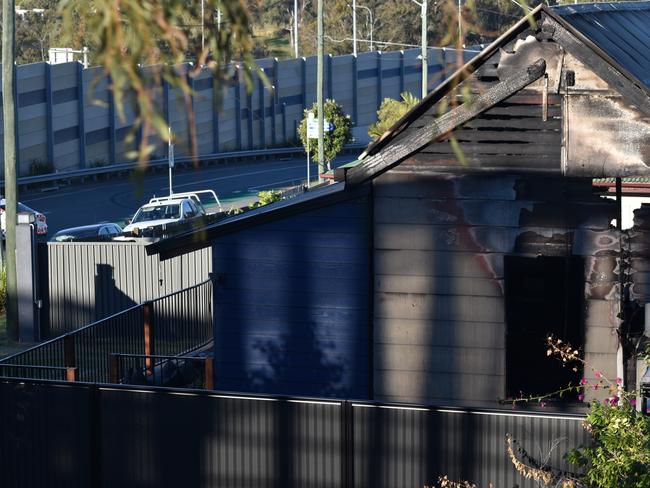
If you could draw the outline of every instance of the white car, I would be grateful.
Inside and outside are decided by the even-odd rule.
[[[216,194],[213,190],[201,190],[189,192],[174,193],[170,196],[162,197],[155,197],[150,200],[149,203],[153,203],[172,198],[191,198],[196,203],[203,207],[207,215],[208,214],[222,212],[222,206]]]
[[[17,204],[17,212],[25,212],[35,214],[35,221],[34,223],[37,236],[47,236],[48,228],[45,215],[19,202]],[[0,198],[0,224],[3,236],[5,234],[6,228],[5,198]]]
[[[165,199],[157,199],[142,206],[135,214],[131,221],[123,230],[123,234],[144,235],[145,229],[152,229],[166,224],[179,223],[184,222],[205,215],[205,211],[190,198],[180,198],[170,197]]]

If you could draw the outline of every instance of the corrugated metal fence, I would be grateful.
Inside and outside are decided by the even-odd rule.
[[[208,280],[202,283],[145,303],[131,307],[121,312],[13,355],[0,361],[0,375],[46,379],[60,379],[62,370],[72,375],[69,381],[102,382],[111,382],[111,356],[117,354],[178,356],[194,351],[207,345],[213,338],[213,315],[212,282]],[[131,375],[134,379],[141,372],[133,370]]]
[[[550,452],[549,463],[563,468],[561,456],[568,449],[588,442],[588,434],[582,429],[580,417],[501,411],[472,411],[302,399],[239,396],[205,392],[104,386],[0,379],[0,471],[7,486],[35,487],[114,486],[147,487],[263,487],[420,488],[434,483],[439,475],[471,480],[482,488],[535,487],[534,482],[521,478],[506,455],[505,434],[510,432],[529,452],[541,457]]]
[[[158,255],[147,256],[144,245],[131,243],[48,243],[39,245],[39,294],[43,303],[41,311],[41,328],[44,338],[57,336],[94,322],[136,305],[195,285],[208,279],[212,266],[211,251],[210,247],[161,262]]]
[[[128,162],[127,153],[134,148],[125,143],[128,134],[134,134],[136,144],[141,136],[133,127],[134,112],[127,109],[125,119],[121,120],[115,110],[109,84],[101,67],[83,69],[79,62],[59,64],[37,63],[17,66],[18,152],[18,170],[20,176],[28,175],[31,163],[52,163],[56,172]],[[222,103],[219,108],[210,70],[206,69],[189,81],[196,94],[193,101],[199,156],[223,152],[291,145],[296,139],[296,129],[305,108],[311,106],[316,96],[316,56],[284,60],[270,59],[257,60],[271,86],[265,86],[256,74],[251,93],[247,93],[244,77],[240,73],[243,67],[235,66],[232,82],[223,84]],[[383,97],[398,98],[402,90],[420,95],[421,62],[418,58],[419,48],[401,52],[372,52],[326,58],[325,75],[325,95],[338,101],[352,118],[356,140],[361,143],[368,142],[367,129],[376,119],[376,112]],[[176,155],[180,157],[189,155],[187,110],[179,90],[170,88],[166,83],[157,93],[157,99],[178,140]],[[451,71],[457,68],[455,50],[435,48],[429,51],[429,88],[435,87],[444,78],[447,65]],[[157,141],[154,159],[163,157],[166,153],[166,141]],[[468,58],[477,53],[467,51],[464,56]]]

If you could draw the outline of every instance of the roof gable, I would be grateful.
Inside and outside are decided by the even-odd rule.
[[[540,42],[533,52],[540,53],[540,48],[546,40],[552,41],[578,63],[587,67],[593,73],[592,80],[598,79],[599,89],[618,93],[628,105],[639,113],[633,118],[641,120],[650,117],[650,89],[635,73],[643,76],[638,67],[627,60],[633,70],[628,69],[569,22],[575,14],[566,13],[567,20],[561,14],[563,10],[555,11],[545,6],[540,5],[432,92],[398,122],[379,140],[371,144],[363,154],[357,166],[337,175],[338,180],[344,179],[349,183],[358,183],[369,180],[401,163],[407,156],[423,148],[424,144],[410,143],[410,153],[404,150],[397,152],[391,146],[404,146],[405,141],[413,139],[414,129],[423,125],[420,119],[443,114],[449,97],[460,99],[459,88],[478,79],[483,71],[493,69],[489,63],[503,54],[507,56],[515,45],[514,41],[520,42],[531,37]],[[505,82],[518,70],[529,66],[533,59],[521,56],[511,73],[504,71],[498,61],[497,71],[501,69],[498,79]],[[554,66],[545,54],[548,61],[548,77],[555,70],[556,82],[550,81],[549,93],[558,92],[560,88],[559,74],[564,65]],[[630,20],[617,12],[607,21],[610,27],[604,30],[611,34],[616,21]],[[647,120],[641,123],[645,128],[638,131],[642,139],[648,127]],[[465,121],[458,117],[456,127],[447,127],[450,131],[462,125]],[[636,46],[639,51],[647,52],[648,46]],[[616,54],[612,45],[605,45],[609,52]],[[650,31],[650,25],[644,29],[639,26],[647,36]],[[445,134],[433,134],[439,141]],[[644,2],[646,10],[650,2]],[[436,106],[444,108],[436,111]],[[644,13],[644,8],[637,7]]]
[[[567,22],[584,35],[613,59],[648,87],[650,87],[650,2],[621,2],[613,3],[579,4],[554,7],[553,11],[558,14]]]

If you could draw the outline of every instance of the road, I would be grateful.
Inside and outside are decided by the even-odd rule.
[[[167,195],[169,188],[167,171],[147,174],[140,182],[127,178],[118,178],[73,185],[53,191],[22,193],[18,196],[20,201],[46,215],[48,227],[48,238],[61,229],[107,221],[121,223],[132,216],[138,208],[152,197]],[[173,188],[176,192],[209,189],[215,190],[224,208],[238,207],[250,203],[259,191],[283,188],[306,182],[306,160],[296,159],[247,161],[232,163],[225,163],[207,168],[174,170]],[[334,167],[356,159],[353,154],[336,159]],[[316,171],[316,165],[311,165],[312,182]]]

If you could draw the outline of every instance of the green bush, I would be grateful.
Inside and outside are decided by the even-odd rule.
[[[650,417],[636,410],[633,402],[616,398],[614,402],[601,403],[593,402],[585,423],[593,440],[593,445],[575,449],[567,453],[567,461],[586,469],[585,479],[589,484],[602,488],[623,488],[650,487]]]
[[[49,162],[45,162],[37,159],[31,161],[28,172],[29,176],[34,176],[54,173],[55,169],[53,164]]]
[[[346,143],[352,142],[351,121],[349,116],[345,114],[342,107],[335,100],[329,99],[324,102],[323,109],[326,120],[333,124],[333,130],[324,133],[324,162],[318,161],[318,145],[316,139],[311,140],[309,145],[313,160],[326,165],[330,170],[330,163],[341,151]],[[310,112],[315,114],[318,119],[318,111],[316,102],[311,109],[305,110],[303,119],[298,129],[298,135],[306,151],[307,145],[307,119]]]
[[[589,445],[581,446],[566,453],[567,461],[582,468],[585,474],[569,474],[545,465],[519,449],[521,460],[514,454],[512,437],[508,436],[508,453],[516,469],[524,476],[536,480],[540,485],[576,488],[585,486],[603,488],[635,488],[650,487],[650,417],[637,410],[636,403],[639,392],[634,390],[628,391],[623,388],[623,378],[610,380],[601,372],[596,370],[583,359],[580,352],[562,341],[549,336],[547,340],[547,354],[555,356],[567,367],[591,369],[595,375],[595,380],[582,379],[578,385],[570,385],[555,392],[540,396],[516,399],[513,403],[537,402],[544,408],[543,399],[561,397],[563,393],[574,391],[579,393],[578,400],[584,401],[587,390],[604,391],[609,396],[601,402],[594,400],[590,402],[590,410],[583,424],[591,437]],[[638,358],[646,359],[645,353]]]
[[[251,206],[251,208],[256,208],[276,202],[282,200],[282,192],[275,190],[271,190],[269,191],[260,191],[258,194],[258,201]]]
[[[368,133],[372,139],[376,139],[380,137],[387,131],[412,108],[420,102],[419,99],[408,92],[403,92],[401,95],[402,100],[398,100],[387,98],[384,99],[377,114],[378,118],[377,122],[369,127]]]

